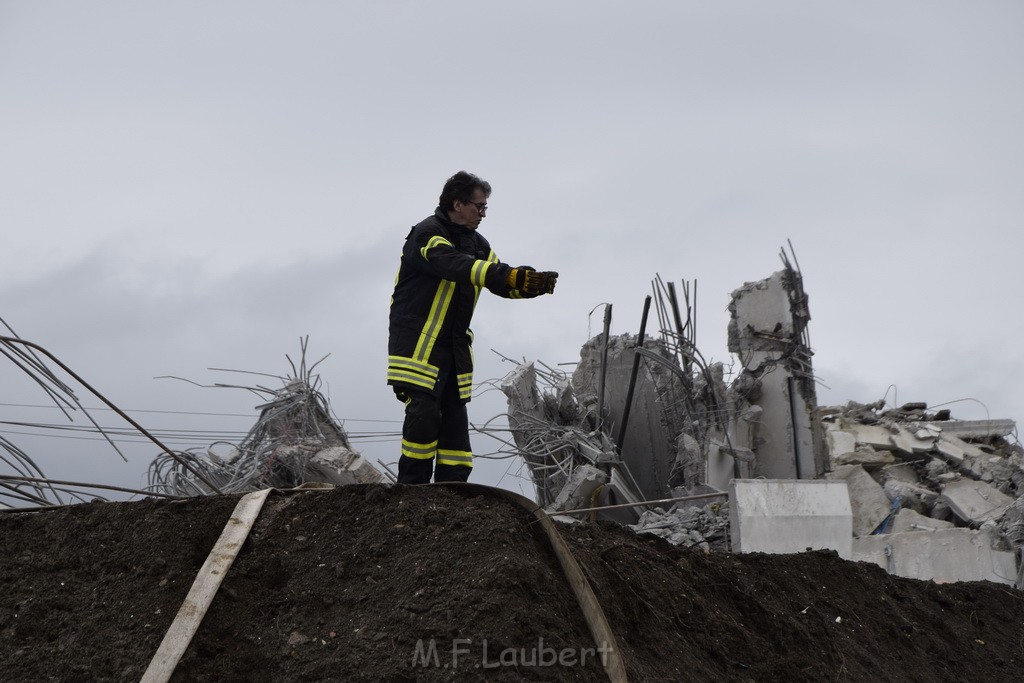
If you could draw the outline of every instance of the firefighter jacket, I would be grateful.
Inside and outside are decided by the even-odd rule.
[[[466,402],[471,398],[473,368],[471,318],[482,287],[505,298],[529,298],[507,285],[506,280],[511,267],[499,261],[486,239],[475,230],[453,223],[439,206],[434,214],[413,227],[406,239],[390,308],[387,383],[392,386],[426,391],[439,396],[450,373],[456,373],[460,398]]]

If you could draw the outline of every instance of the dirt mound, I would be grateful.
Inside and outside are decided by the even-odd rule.
[[[528,512],[501,499],[443,487],[350,486],[333,490],[271,496],[175,674],[174,680],[475,680],[485,675],[496,680],[594,681],[604,678],[600,655],[545,535]],[[723,680],[1019,680],[1024,664],[1024,594],[987,582],[941,585],[893,577],[872,565],[845,562],[829,552],[792,555],[706,555],[604,523],[559,527],[600,598],[632,681]],[[97,503],[33,513],[0,514],[0,680],[137,680],[143,673],[237,501],[235,495],[177,502]]]

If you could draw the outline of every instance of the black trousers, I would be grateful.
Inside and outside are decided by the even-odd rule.
[[[454,373],[449,373],[439,398],[425,391],[395,388],[396,396],[406,404],[402,438],[402,453],[399,460],[398,484],[421,484],[430,483],[432,475],[435,482],[452,481],[466,482],[472,470],[472,459],[466,403],[460,397]]]

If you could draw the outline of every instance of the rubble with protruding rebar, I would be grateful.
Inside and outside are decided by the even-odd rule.
[[[213,493],[207,481],[212,483],[224,494],[272,488],[291,488],[318,483],[337,485],[383,482],[382,474],[354,450],[344,429],[332,416],[326,399],[319,390],[320,378],[312,372],[316,365],[306,368],[304,344],[302,360],[291,375],[281,378],[284,386],[276,391],[263,387],[245,387],[252,392],[267,396],[269,400],[256,408],[261,411],[258,419],[240,444],[213,444],[209,448],[187,451],[174,459],[164,454],[154,459],[149,468],[149,490],[187,496]],[[227,446],[227,453],[217,453],[217,445]]]
[[[584,343],[575,372],[539,388],[531,366],[521,366],[506,382],[510,424],[530,468],[540,501],[551,511],[604,517],[628,524],[639,533],[655,534],[675,544],[711,550],[762,548],[767,552],[792,552],[809,546],[839,549],[840,556],[877,563],[896,575],[943,580],[990,580],[1024,587],[1024,450],[1016,440],[1013,420],[955,421],[948,410],[928,411],[924,403],[886,409],[884,403],[818,409],[808,328],[808,299],[795,259],[782,252],[783,269],[762,280],[745,284],[731,294],[728,340],[739,369],[705,361],[695,344],[689,289],[684,282],[684,301],[658,278],[654,284],[659,333],[644,337],[649,299],[639,335],[610,335],[607,314],[605,332]],[[565,438],[570,430],[587,438]]]

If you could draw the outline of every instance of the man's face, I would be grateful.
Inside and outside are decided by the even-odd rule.
[[[487,199],[482,189],[476,187],[470,202],[465,203],[458,200],[454,201],[454,209],[449,212],[449,216],[454,223],[475,230],[479,225],[486,214],[487,207],[486,203]]]

